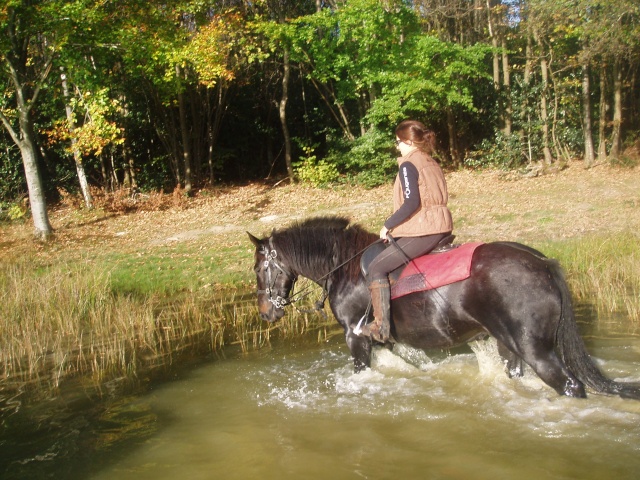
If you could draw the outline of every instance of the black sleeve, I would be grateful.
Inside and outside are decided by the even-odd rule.
[[[384,225],[387,229],[391,230],[406,221],[420,206],[420,195],[418,185],[418,172],[415,166],[410,162],[405,162],[400,165],[398,173],[403,190],[404,201],[400,208],[393,213],[386,221]]]

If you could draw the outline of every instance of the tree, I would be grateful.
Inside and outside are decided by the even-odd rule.
[[[207,160],[210,184],[214,183],[214,162],[213,157],[214,149],[226,109],[228,94],[233,81],[240,72],[249,62],[248,58],[249,52],[245,51],[244,43],[248,36],[245,18],[234,10],[227,10],[212,16],[207,24],[202,25],[182,53],[192,66],[197,74],[199,83],[205,86],[209,100],[205,104],[210,106],[207,110],[207,136],[208,141]]]
[[[18,152],[25,171],[37,231],[49,232],[44,189],[74,188],[75,171],[85,194],[95,185],[149,189],[196,189],[209,183],[284,174],[291,177],[297,154],[371,186],[386,180],[394,168],[390,131],[399,120],[415,116],[431,125],[441,142],[440,157],[457,166],[485,141],[512,150],[503,164],[514,166],[524,159],[553,161],[584,155],[586,167],[592,162],[592,136],[600,135],[599,159],[610,144],[613,158],[639,126],[637,80],[640,61],[639,7],[634,1],[558,0],[302,0],[177,0],[124,0],[116,3],[91,0],[12,0],[0,6],[0,58],[4,83],[0,112],[7,139],[17,146],[8,150],[14,168]],[[38,140],[43,133],[64,142],[66,149]],[[10,174],[13,186],[1,192],[20,192],[25,182]],[[56,74],[62,67],[66,76],[64,85]]]
[[[373,101],[377,98],[379,91],[379,79],[388,73],[392,59],[400,54],[400,46],[408,30],[417,29],[416,18],[410,11],[398,4],[386,6],[375,0],[351,0],[336,10],[327,9],[295,20],[295,28],[290,30],[292,47],[291,54],[293,59],[298,62],[307,79],[311,82],[322,99],[331,116],[349,141],[355,140],[357,129],[362,135],[369,127],[365,117]]]
[[[2,64],[2,73],[10,86],[3,96],[0,112],[0,119],[21,153],[29,194],[29,198],[35,230],[34,234],[37,238],[46,240],[53,232],[48,216],[44,188],[38,162],[38,148],[33,116],[39,97],[52,69],[54,58],[60,46],[60,38],[54,34],[53,19],[60,19],[59,2],[51,1],[32,1],[24,0],[6,4],[0,12],[0,60]]]
[[[595,162],[595,154],[592,131],[591,100],[590,71],[589,62],[584,62],[582,69],[582,98],[583,120],[584,144],[585,144],[584,153],[585,168],[591,168]]]
[[[65,99],[65,109],[68,125],[68,130],[71,137],[71,148],[74,159],[76,165],[77,173],[81,189],[85,202],[85,206],[88,208],[93,208],[93,201],[89,187],[82,159],[82,155],[78,146],[77,138],[74,135],[77,127],[73,113],[69,91],[67,76],[64,72],[61,75],[61,82],[63,90],[63,94]]]
[[[576,0],[569,2],[560,2],[549,0],[529,0],[528,4],[535,13],[533,19],[539,41],[547,46],[549,54],[553,52],[550,42],[563,49],[562,54],[555,57],[559,63],[553,70],[546,66],[552,76],[555,72],[562,72],[568,84],[570,74],[581,75],[582,130],[584,135],[584,148],[585,162],[588,167],[593,161],[593,142],[591,138],[591,71],[600,74],[600,97],[598,115],[600,137],[599,158],[604,156],[607,105],[613,105],[613,115],[611,126],[611,158],[617,158],[621,151],[625,120],[624,113],[625,83],[629,82],[624,77],[626,72],[633,72],[633,64],[638,55],[640,44],[640,6],[632,0],[624,0],[613,2],[603,2],[595,0]],[[556,86],[555,101],[562,97]],[[592,69],[593,64],[601,67]]]
[[[90,0],[18,0],[4,4],[0,11],[0,27],[2,34],[0,41],[0,57],[2,72],[10,86],[5,93],[0,108],[0,120],[20,150],[27,184],[36,237],[46,240],[53,232],[48,216],[40,165],[39,152],[42,146],[38,140],[35,119],[40,113],[41,99],[52,82],[50,74],[56,62],[62,62],[62,58],[74,49],[87,47],[85,33],[92,30],[92,26],[100,22],[100,17],[95,15],[103,3]],[[82,162],[77,158],[78,173],[86,197],[88,187],[83,179]],[[57,119],[49,116],[45,118],[53,124]],[[68,87],[65,76],[63,88]],[[51,94],[47,100],[51,102]]]

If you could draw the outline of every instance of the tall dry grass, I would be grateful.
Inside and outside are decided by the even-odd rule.
[[[576,301],[593,305],[597,313],[604,316],[615,312],[623,319],[630,332],[640,331],[640,238],[631,232],[608,237],[594,236],[547,245],[543,250],[549,255],[559,260],[565,271],[570,288]]]
[[[143,369],[169,365],[196,349],[219,353],[224,346],[235,345],[244,352],[263,347],[271,342],[275,331],[278,338],[293,339],[316,331],[319,342],[340,333],[331,315],[325,318],[313,311],[313,301],[320,296],[320,288],[302,278],[297,287],[311,291],[309,298],[289,309],[287,315],[276,324],[268,324],[259,319],[255,295],[232,291],[218,292],[208,289],[165,297],[160,294],[125,294],[114,292],[108,271],[98,267],[89,259],[72,263],[62,263],[39,268],[26,260],[0,265],[0,404],[3,390],[22,389],[26,384],[56,389],[63,379],[79,374],[88,376],[97,385],[110,379],[136,376]],[[575,301],[592,304],[599,314],[618,312],[623,324],[617,331],[640,332],[640,241],[634,234],[625,234],[609,238],[592,237],[549,244],[541,248],[547,255],[558,259],[565,270]]]
[[[226,344],[238,344],[245,351],[262,346],[269,341],[273,327],[259,320],[254,299],[235,298],[233,293],[224,298],[214,291],[196,295],[183,295],[169,299],[151,296],[145,297],[118,294],[111,290],[108,273],[95,268],[90,261],[53,266],[37,270],[29,263],[24,261],[14,264],[0,266],[0,390],[27,385],[56,388],[64,378],[79,374],[88,375],[98,383],[110,378],[136,375],[140,369],[173,362],[181,353],[194,348],[202,349],[204,344],[209,351],[218,351]]]

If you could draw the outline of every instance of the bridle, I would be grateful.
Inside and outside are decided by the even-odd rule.
[[[292,296],[297,278],[297,276],[285,270],[276,260],[278,255],[271,238],[269,238],[269,246],[261,245],[260,252],[265,258],[262,264],[262,268],[266,269],[267,275],[266,283],[267,285],[265,289],[258,289],[256,294],[264,294],[268,296],[268,301],[278,309],[284,309],[285,306],[292,305],[309,294],[303,292],[307,289],[304,289]],[[326,300],[328,296],[328,290],[327,286],[328,278],[335,272],[363,253],[369,247],[367,246],[314,282],[320,284],[324,281],[322,287],[323,291],[321,299],[315,303],[315,309],[310,311],[322,311]],[[283,296],[278,293],[274,286],[280,274],[284,274],[291,283],[289,295]],[[278,272],[273,276],[271,267]],[[381,241],[379,238],[375,243]]]
[[[291,287],[290,291],[293,291],[297,277],[287,271],[277,263],[277,252],[273,246],[272,240],[270,237],[268,248],[265,244],[261,246],[260,253],[265,256],[265,260],[262,265],[262,269],[266,269],[266,288],[257,290],[257,294],[264,294],[268,296],[268,301],[273,304],[275,308],[282,309],[287,305],[292,304],[294,300],[289,296],[283,296],[278,293],[274,286],[279,276],[283,273],[291,283]],[[277,272],[274,277],[271,273],[274,268]]]

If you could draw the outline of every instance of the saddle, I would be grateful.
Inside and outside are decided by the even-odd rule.
[[[473,253],[482,243],[468,243],[457,245],[453,245],[454,235],[448,235],[430,253],[412,260],[407,264],[400,267],[389,274],[389,278],[391,286],[391,299],[397,298],[411,293],[433,289],[469,278]],[[364,252],[361,259],[361,269],[363,274],[367,279],[371,261],[381,252],[387,248],[399,248],[393,245],[386,245],[382,243],[375,243]]]

